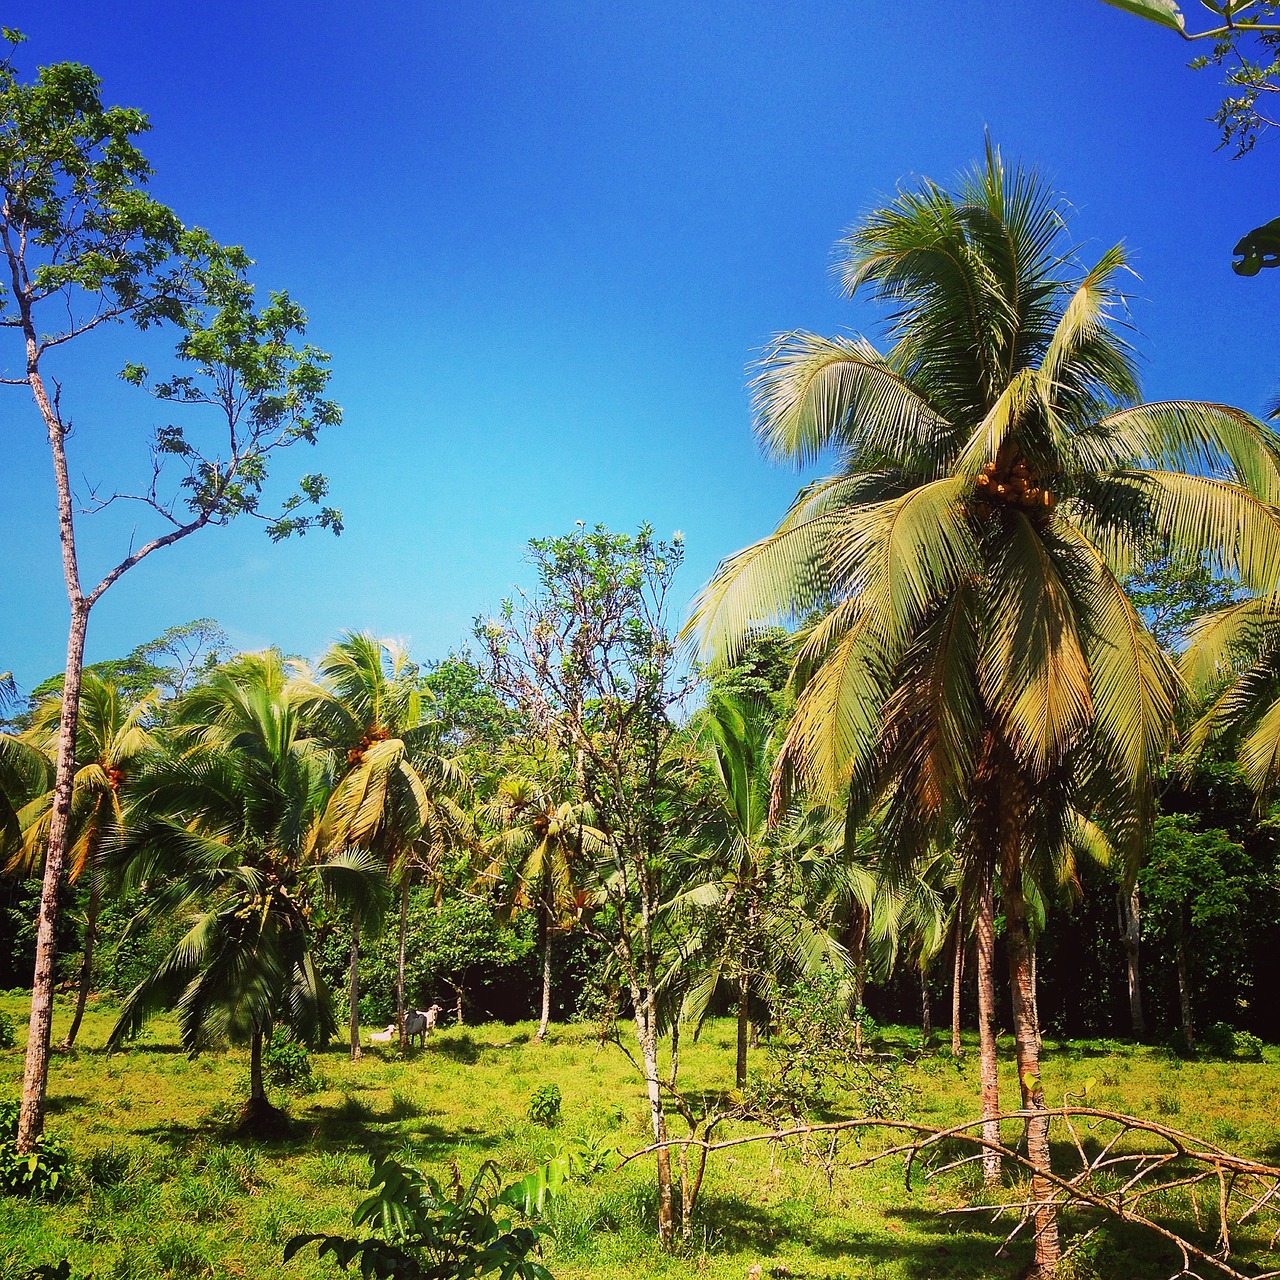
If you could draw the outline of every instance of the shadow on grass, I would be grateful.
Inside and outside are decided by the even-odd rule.
[[[470,1034],[465,1032],[457,1035],[450,1035],[431,1042],[430,1049],[436,1054],[465,1065],[474,1065],[479,1061],[482,1051],[491,1047],[478,1044]]]

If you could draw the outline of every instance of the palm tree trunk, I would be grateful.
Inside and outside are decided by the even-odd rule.
[[[406,974],[406,951],[409,907],[410,879],[406,868],[402,882],[402,896],[399,928],[396,1007],[397,1011],[397,1030],[401,1049],[405,1047],[405,1019],[406,1011],[405,996]]]
[[[1002,878],[1017,1064],[1023,1111],[1044,1112],[1044,1095],[1040,1075],[1040,1058],[1031,946],[1027,924],[1022,872],[1020,814],[1026,802],[1016,782],[1006,776],[1001,787],[1000,836]],[[1033,1116],[1026,1124],[1026,1151],[1032,1167],[1031,1190],[1035,1228],[1034,1266],[1030,1276],[1047,1280],[1055,1274],[1061,1253],[1056,1205],[1052,1202],[1052,1185],[1046,1175],[1052,1171],[1048,1116]]]
[[[932,1043],[933,1031],[932,1024],[928,969],[922,966],[919,972],[921,1006],[921,1023],[922,1045],[928,1046]]]
[[[951,1050],[953,1057],[960,1057],[962,1052],[961,1035],[961,1007],[963,988],[964,939],[961,918],[957,916],[954,946],[951,1029]]]
[[[540,1022],[535,1039],[540,1042],[544,1040],[548,1031],[551,1007],[551,931],[548,916],[548,907],[545,900],[540,903],[538,925],[543,965]]]
[[[737,1033],[735,1079],[735,1084],[738,1089],[745,1088],[747,1077],[747,1063],[749,1028],[748,1021],[748,975],[744,968],[740,973],[738,979],[737,1006]]]
[[[83,1017],[88,993],[92,983],[94,949],[101,902],[101,880],[95,869],[90,866],[89,873],[91,877],[90,896],[87,912],[82,963],[78,982],[77,1001],[72,1022],[59,1048],[59,1052],[68,1052],[74,1045]]]
[[[359,988],[360,919],[358,913],[353,915],[351,934],[349,969],[349,1021],[350,1057],[352,1061],[360,1060],[362,1053],[360,1041]]]
[[[1182,1032],[1188,1051],[1195,1048],[1195,1036],[1184,939],[1180,932],[1177,939],[1175,957]]]
[[[1119,897],[1122,937],[1126,958],[1128,994],[1132,1033],[1135,1039],[1144,1039],[1146,1034],[1145,1018],[1142,999],[1140,975],[1140,960],[1141,912],[1139,886],[1135,883],[1130,893],[1126,894],[1122,891]]]
[[[61,541],[71,612],[63,690],[53,802],[40,898],[31,1006],[16,1149],[19,1154],[31,1154],[43,1131],[55,979],[56,975],[58,900],[65,862],[76,760],[75,756],[85,639],[90,606],[80,592],[72,518],[72,504],[61,433],[47,413],[57,476]]]
[[[999,1122],[993,1118],[999,1115],[998,1061],[994,1021],[995,1011],[994,965],[995,961],[993,872],[989,864],[983,869],[977,904],[975,928],[979,1046],[979,1066],[984,1143],[997,1145],[1000,1140]],[[984,1183],[988,1187],[999,1186],[1001,1178],[1001,1163],[998,1153],[989,1146],[983,1150]]]
[[[266,1102],[266,1093],[264,1085],[262,1066],[262,1055],[263,1033],[261,1028],[255,1027],[252,1035],[250,1051],[251,1104]]]
[[[866,912],[860,903],[854,901],[848,936],[848,949],[852,964],[853,993],[856,1019],[854,1034],[855,1051],[861,1053],[863,1046],[863,1025],[866,973],[866,943],[869,924]]]

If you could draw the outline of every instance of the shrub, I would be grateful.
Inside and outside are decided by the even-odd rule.
[[[6,1013],[0,1011],[0,1050],[11,1049],[16,1045],[17,1038],[13,1019]]]
[[[1260,1038],[1248,1032],[1241,1031],[1235,1033],[1234,1046],[1236,1056],[1247,1061],[1261,1061],[1263,1044]]]
[[[557,1123],[560,1117],[562,1100],[560,1089],[554,1082],[539,1086],[531,1096],[526,1110],[529,1121],[550,1127]]]
[[[1228,1023],[1219,1021],[1207,1028],[1201,1035],[1201,1043],[1204,1050],[1216,1057],[1228,1058],[1233,1056],[1235,1050],[1236,1034],[1234,1030]]]
[[[270,1084],[278,1088],[296,1088],[304,1092],[308,1091],[313,1082],[311,1058],[305,1046],[294,1039],[272,1040],[263,1053],[264,1072]]]
[[[500,1191],[495,1164],[486,1161],[468,1187],[448,1187],[393,1158],[376,1163],[369,1184],[372,1194],[355,1211],[352,1221],[355,1228],[371,1227],[374,1235],[356,1237],[303,1234],[290,1239],[283,1253],[286,1262],[309,1244],[317,1244],[320,1257],[330,1256],[345,1270],[354,1266],[364,1276],[479,1277],[497,1272],[507,1280],[552,1280],[550,1272],[537,1261],[543,1229],[534,1223],[513,1228],[509,1212],[523,1201],[515,1186]]]
[[[1262,1041],[1250,1032],[1237,1031],[1226,1022],[1217,1022],[1207,1029],[1202,1035],[1202,1044],[1207,1053],[1219,1058],[1238,1058],[1250,1061],[1260,1061],[1262,1056]]]
[[[70,1158],[68,1149],[60,1142],[46,1136],[41,1138],[32,1153],[22,1155],[17,1152],[16,1142],[20,1111],[19,1102],[0,1103],[0,1192],[42,1198],[54,1196],[64,1189]]]

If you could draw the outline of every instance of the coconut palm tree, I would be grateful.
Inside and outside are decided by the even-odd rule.
[[[318,681],[307,684],[307,713],[319,733],[344,759],[341,775],[325,810],[320,839],[326,849],[358,848],[373,852],[401,893],[397,980],[397,1023],[404,1043],[406,949],[410,891],[415,876],[425,869],[438,872],[448,849],[473,842],[472,822],[454,798],[469,785],[457,761],[439,751],[441,725],[428,714],[431,696],[420,681],[418,668],[401,644],[364,633],[347,633],[321,659]],[[360,1057],[358,1014],[358,965],[361,928],[370,922],[357,914],[352,921],[349,988],[351,1057]]]
[[[250,1043],[250,1093],[241,1122],[247,1130],[269,1127],[278,1119],[266,1096],[262,1072],[262,1043],[277,1022],[312,1044],[325,1041],[335,1028],[329,994],[313,959],[314,915],[330,904],[363,905],[379,877],[373,857],[352,849],[326,854],[317,837],[334,775],[332,751],[308,732],[302,713],[308,691],[294,684],[278,654],[246,655],[217,671],[179,704],[170,748],[154,760],[135,784],[135,797],[121,847],[128,883],[149,883],[153,893],[134,926],[188,910],[191,927],[159,965],[126,999],[107,1044],[115,1049],[159,1009],[177,1009],[183,1044],[191,1053],[219,1038]]]
[[[72,885],[86,878],[89,888],[76,1006],[70,1026],[58,1049],[69,1051],[77,1038],[93,976],[94,951],[107,867],[105,858],[112,842],[119,839],[125,827],[124,785],[138,757],[155,747],[149,723],[156,709],[157,695],[151,694],[132,703],[116,685],[88,671],[83,677],[79,707],[76,766],[69,819],[65,876]],[[63,701],[60,694],[42,701],[34,710],[31,724],[17,741],[46,759],[48,786],[32,797],[17,814],[19,833],[5,870],[30,876],[41,874],[54,803],[52,784]]]
[[[498,830],[483,843],[488,862],[482,880],[497,887],[501,909],[508,915],[523,909],[536,912],[538,950],[542,958],[542,985],[539,1028],[535,1040],[544,1041],[549,1027],[551,1006],[551,939],[555,933],[568,930],[581,918],[591,899],[590,884],[598,861],[607,849],[607,836],[594,825],[595,813],[589,804],[556,798],[551,788],[526,775],[509,775],[499,781],[493,799],[484,806],[483,814]]]
[[[1132,353],[1115,328],[1122,247],[1082,270],[1065,242],[1065,204],[1032,171],[1008,167],[989,144],[985,161],[952,192],[927,181],[864,220],[842,242],[844,284],[889,305],[890,348],[883,353],[863,338],[786,334],[768,352],[755,383],[758,432],[773,457],[799,463],[834,453],[836,473],[804,488],[776,532],[726,560],[700,597],[694,619],[706,652],[732,657],[755,627],[821,611],[796,657],[797,710],[784,748],[782,775],[851,799],[854,815],[880,805],[900,856],[910,859],[947,831],[999,875],[1005,910],[1019,1076],[1026,1109],[1043,1109],[1023,881],[1047,876],[1045,863],[1063,842],[1072,806],[1108,813],[1114,832],[1135,841],[1150,810],[1152,775],[1169,739],[1178,691],[1177,677],[1121,586],[1146,537],[1176,553],[1213,555],[1219,567],[1270,590],[1280,578],[1280,470],[1273,433],[1238,409],[1193,402],[1140,403]],[[1036,1271],[1050,1275],[1060,1252],[1044,1178],[1036,1175]],[[1047,1120],[1029,1126],[1028,1153],[1040,1170],[1049,1165]]]
[[[751,998],[767,1006],[781,985],[827,968],[846,975],[851,967],[848,954],[827,927],[833,913],[816,902],[801,910],[796,899],[796,875],[803,859],[808,868],[821,854],[840,856],[844,840],[810,812],[792,814],[789,821],[770,828],[771,765],[782,730],[771,707],[751,699],[713,692],[697,722],[697,740],[711,784],[713,810],[686,842],[683,875],[689,886],[664,905],[664,913],[685,924],[664,985],[680,992],[679,1018],[699,1028],[718,997],[728,1000],[736,1012],[735,1086],[746,1085]]]
[[[1188,645],[1179,661],[1191,689],[1205,701],[1200,716],[1187,735],[1188,760],[1194,760],[1209,746],[1222,742],[1234,750],[1247,779],[1262,801],[1271,796],[1280,777],[1280,591],[1253,594],[1203,617],[1191,628]]]

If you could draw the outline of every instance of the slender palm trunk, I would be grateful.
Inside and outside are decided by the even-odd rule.
[[[863,1020],[866,978],[866,944],[869,926],[867,913],[859,902],[852,905],[852,918],[850,922],[848,936],[848,948],[852,966],[853,992],[856,1020],[854,1034],[855,1050],[860,1053],[863,1048]]]
[[[919,974],[921,1006],[921,1022],[922,1044],[926,1047],[932,1043],[933,1033],[928,971],[926,967],[921,967]]]
[[[358,913],[353,915],[351,934],[349,966],[349,1027],[350,1057],[352,1061],[360,1060],[362,1053],[360,1038],[359,987],[360,922]]]
[[[540,1023],[535,1039],[540,1042],[547,1036],[551,1010],[551,932],[548,905],[544,899],[540,904],[538,925],[542,958],[542,985]]]
[[[1194,1049],[1195,1037],[1185,944],[1183,936],[1180,932],[1176,944],[1175,958],[1182,1033],[1188,1050]]]
[[[997,1050],[994,1020],[995,1014],[994,966],[995,962],[993,872],[989,865],[983,869],[977,904],[975,928],[979,1046],[979,1066],[984,1143],[998,1144],[1000,1140],[999,1123],[995,1118],[1000,1113]],[[983,1151],[984,1184],[989,1187],[998,1186],[1001,1179],[1001,1162],[997,1153],[989,1147]]]
[[[747,1077],[747,1063],[749,1032],[748,1005],[748,975],[745,968],[738,975],[737,1006],[737,1024],[735,1084],[738,1089],[745,1088]]]
[[[57,950],[56,930],[59,908],[58,896],[64,869],[76,760],[76,742],[85,640],[89,610],[80,593],[71,520],[70,492],[60,434],[54,454],[58,467],[59,506],[64,562],[72,605],[63,690],[52,812],[44,865],[37,930],[36,955],[20,1114],[16,1145],[19,1154],[32,1152],[43,1131],[50,1047]]]
[[[1138,1040],[1144,1039],[1146,1034],[1145,1018],[1141,990],[1140,967],[1141,906],[1138,886],[1136,882],[1128,895],[1121,891],[1119,898],[1122,938],[1126,959],[1128,994],[1132,1034]]]
[[[402,891],[398,946],[397,985],[396,1007],[397,1011],[397,1030],[401,1049],[405,1047],[405,1021],[406,1011],[405,996],[406,974],[406,954],[410,889],[410,879],[406,868],[402,883]]]
[[[1043,1112],[1045,1108],[1040,1072],[1040,1049],[1037,1024],[1032,951],[1027,924],[1022,872],[1020,814],[1026,802],[1016,781],[1006,777],[1001,786],[1000,827],[1001,865],[1017,1063],[1023,1111]],[[1035,1261],[1031,1276],[1047,1280],[1054,1275],[1061,1256],[1057,1210],[1047,1173],[1052,1172],[1048,1116],[1032,1116],[1026,1124],[1026,1150],[1032,1167],[1031,1190],[1035,1228]]]
[[[961,918],[957,916],[953,960],[952,1008],[951,1019],[951,1050],[953,1057],[958,1057],[962,1054],[961,1033],[961,1007],[963,991],[964,941]]]
[[[87,996],[92,984],[94,949],[101,902],[101,879],[94,869],[90,868],[89,873],[91,877],[90,896],[86,917],[83,955],[78,984],[77,1001],[71,1025],[59,1047],[59,1052],[67,1052],[73,1047],[79,1031],[86,1005]]]
[[[263,1032],[261,1028],[255,1028],[252,1036],[250,1050],[250,1075],[251,1093],[250,1098],[251,1104],[258,1104],[266,1102],[262,1063]]]

